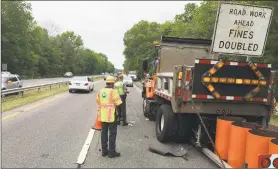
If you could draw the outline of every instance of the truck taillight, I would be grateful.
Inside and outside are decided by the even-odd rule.
[[[182,81],[181,83],[183,73],[182,72],[178,72],[178,83],[177,88],[178,86],[177,91],[177,95],[180,96],[181,94],[181,85]]]
[[[86,86],[89,84],[87,83],[83,84]]]
[[[178,80],[178,86],[180,89],[181,85],[181,80]]]
[[[181,88],[178,88],[177,91],[177,95],[180,96],[181,94]]]
[[[179,72],[178,75],[178,79],[181,80],[182,78],[182,72]]]

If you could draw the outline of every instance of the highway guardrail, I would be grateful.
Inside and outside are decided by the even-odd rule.
[[[41,88],[45,87],[49,87],[51,91],[51,87],[55,85],[59,85],[60,88],[60,85],[65,84],[67,84],[71,81],[69,80],[65,80],[63,81],[62,81],[50,83],[43,84],[31,86],[18,88],[2,90],[1,92],[1,96],[4,97],[5,95],[18,93],[23,95],[24,91],[32,90],[37,89],[38,89],[39,92]],[[96,76],[88,76],[92,78],[95,77],[103,77],[103,75],[98,75]]]

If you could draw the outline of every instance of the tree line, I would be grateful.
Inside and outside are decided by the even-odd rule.
[[[34,19],[31,12],[32,12],[31,4],[25,1],[1,1],[1,19],[2,33],[1,38],[2,48],[1,52],[2,64],[7,64],[8,71],[15,73],[28,78],[61,76],[66,72],[70,71],[75,75],[90,75],[105,72],[114,73],[114,65],[110,62],[105,54],[96,52],[90,49],[84,47],[84,43],[80,35],[77,34],[72,31],[67,31],[57,35],[53,36],[49,34],[48,30],[38,25]]]
[[[159,55],[157,50],[153,46],[153,41],[159,41],[161,36],[167,36],[185,38],[191,38],[212,39],[218,7],[218,1],[203,1],[199,6],[194,3],[189,3],[184,6],[184,12],[175,16],[172,21],[167,21],[161,24],[155,22],[151,22],[144,20],[139,22],[126,32],[123,39],[125,47],[124,52],[125,60],[123,65],[125,70],[133,70],[135,69],[140,72],[143,59],[148,57],[152,60]],[[262,6],[268,6],[274,8],[271,26],[268,35],[264,56],[259,61],[269,63],[278,64],[278,56],[277,58],[278,50],[278,3],[275,1],[237,1],[237,3],[246,4],[250,4]]]

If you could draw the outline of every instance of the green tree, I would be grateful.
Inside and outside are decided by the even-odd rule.
[[[148,57],[152,60],[157,56],[157,52],[155,48],[152,47],[152,42],[155,40],[159,40],[161,36],[168,36],[186,38],[191,38],[212,39],[218,7],[218,1],[204,1],[198,6],[194,3],[190,3],[186,4],[184,8],[184,12],[175,16],[173,21],[166,21],[165,23],[159,24],[155,22],[141,21],[136,24],[124,34],[124,41],[125,47],[124,52],[125,60],[123,65],[125,70],[135,69],[140,71],[142,59]],[[278,58],[275,56],[278,52],[278,7],[278,3],[275,1],[237,1],[236,3],[246,4],[250,4],[273,7],[274,11],[272,19],[272,23],[270,27],[264,56],[259,60],[265,62],[278,64]],[[243,56],[238,59],[245,59]],[[225,59],[231,59],[229,56]],[[257,58],[252,60],[258,60]]]
[[[80,35],[78,35],[71,31],[67,31],[57,35],[58,36],[49,36],[49,32],[44,28],[37,25],[31,14],[31,4],[24,1],[1,1],[2,9],[1,14],[2,18],[1,22],[2,30],[1,43],[2,41],[2,63],[8,63],[8,71],[19,74],[23,76],[31,78],[34,77],[51,77],[63,75],[65,72],[70,71],[77,75],[94,74],[105,72],[105,71],[114,72],[114,65],[110,62],[105,54],[101,53],[97,53],[89,49],[85,49],[83,46],[83,41]]]

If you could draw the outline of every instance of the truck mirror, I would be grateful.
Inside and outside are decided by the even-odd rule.
[[[146,60],[143,61],[143,66],[142,67],[143,71],[145,71],[146,72],[148,68],[148,61]]]

